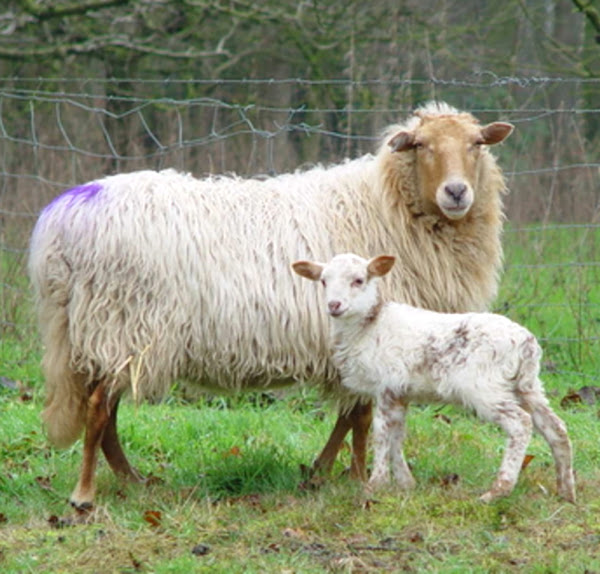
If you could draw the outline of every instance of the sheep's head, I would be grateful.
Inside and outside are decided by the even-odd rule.
[[[324,287],[327,312],[331,317],[338,318],[342,317],[362,319],[369,316],[378,305],[380,300],[377,285],[377,279],[388,273],[396,260],[393,256],[383,255],[367,260],[353,254],[342,254],[336,256],[327,264],[308,261],[298,261],[292,264],[292,269],[301,276],[314,281],[320,281]]]
[[[469,211],[473,204],[478,183],[479,169],[483,151],[482,146],[493,145],[501,142],[509,136],[513,129],[511,123],[495,122],[482,126],[468,113],[440,113],[429,114],[416,112],[419,121],[414,123],[414,127],[395,133],[387,143],[393,152],[402,152],[413,151],[416,155],[416,163],[417,175],[423,200],[430,203],[435,203],[448,219],[457,220],[463,218]]]

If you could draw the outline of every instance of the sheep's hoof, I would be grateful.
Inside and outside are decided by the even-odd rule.
[[[84,501],[80,502],[76,500],[72,499],[69,502],[72,508],[78,513],[86,514],[90,514],[93,510],[94,506],[93,507],[93,502],[89,501]]]
[[[92,504],[83,508],[74,506],[71,501],[71,505],[74,509],[74,512],[69,515],[61,517],[55,516],[51,516],[48,520],[51,527],[57,529],[84,524],[88,524],[93,521],[95,514],[94,508]]]
[[[129,467],[124,469],[115,469],[115,475],[121,479],[127,482],[134,484],[144,484],[150,481],[153,477],[151,476],[147,478],[139,472],[135,467]]]

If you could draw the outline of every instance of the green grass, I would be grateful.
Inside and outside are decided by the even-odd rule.
[[[419,486],[410,495],[387,489],[368,502],[358,486],[343,475],[350,456],[345,450],[331,480],[317,490],[299,490],[301,463],[308,463],[321,446],[334,420],[326,407],[314,407],[316,396],[297,392],[264,408],[241,400],[230,409],[204,401],[193,405],[173,400],[158,406],[123,404],[121,420],[124,443],[133,463],[152,480],[146,485],[122,485],[102,462],[98,475],[98,505],[94,524],[56,529],[54,519],[68,512],[66,500],[77,478],[80,444],[61,452],[50,447],[39,430],[39,400],[23,401],[16,390],[0,395],[1,435],[0,565],[3,572],[181,572],[185,570],[235,572],[284,571],[301,572],[371,571],[498,572],[514,571],[549,572],[587,567],[591,572],[600,567],[599,427],[595,408],[580,406],[573,410],[557,409],[569,426],[575,448],[579,501],[575,507],[555,498],[552,460],[544,441],[535,436],[528,453],[534,456],[510,498],[487,506],[476,501],[492,480],[505,442],[499,430],[453,408],[428,406],[412,408],[406,452]],[[194,555],[194,549],[208,548],[205,555]]]
[[[351,457],[345,447],[330,479],[315,490],[300,488],[302,464],[309,464],[324,444],[334,422],[334,413],[311,389],[296,389],[273,402],[259,395],[186,401],[178,391],[160,406],[122,404],[119,422],[124,446],[133,464],[150,480],[145,486],[120,483],[101,460],[98,473],[97,509],[91,524],[59,528],[58,518],[69,514],[67,499],[77,479],[82,443],[61,451],[48,445],[40,425],[42,398],[39,346],[33,330],[26,301],[5,290],[11,318],[0,339],[0,468],[0,572],[166,572],[309,572],[600,572],[600,446],[599,404],[560,402],[570,391],[599,384],[600,281],[598,228],[577,227],[509,230],[505,237],[507,266],[495,308],[529,327],[541,338],[545,351],[543,378],[554,409],[567,423],[574,447],[578,489],[578,505],[566,504],[556,498],[553,462],[546,443],[536,435],[527,451],[532,457],[511,497],[486,506],[476,500],[493,479],[505,446],[500,430],[452,407],[414,406],[409,415],[406,454],[419,486],[410,494],[385,489],[370,500],[344,473]]]

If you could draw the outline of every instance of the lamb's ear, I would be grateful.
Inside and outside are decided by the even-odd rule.
[[[494,122],[482,127],[480,137],[477,143],[488,145],[493,145],[501,142],[507,138],[512,132],[514,128],[512,124],[504,122]]]
[[[324,266],[320,263],[308,261],[295,261],[291,266],[294,271],[301,276],[311,280],[316,281],[320,279]]]
[[[388,146],[390,147],[392,152],[401,152],[406,151],[415,147],[415,138],[413,132],[404,131],[400,131],[393,136],[388,142]]]
[[[368,263],[367,270],[370,276],[381,277],[385,275],[390,271],[393,266],[395,262],[395,257],[387,255],[381,255],[371,259]]]

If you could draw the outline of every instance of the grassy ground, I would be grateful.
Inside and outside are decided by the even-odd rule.
[[[568,426],[574,446],[578,488],[578,505],[566,504],[556,498],[552,460],[546,444],[536,435],[528,451],[532,457],[510,498],[485,506],[476,499],[489,486],[500,462],[505,440],[499,430],[451,407],[412,407],[406,451],[419,486],[409,495],[389,489],[367,500],[359,487],[345,476],[350,453],[345,449],[332,477],[316,489],[299,488],[302,464],[309,464],[329,434],[334,418],[331,409],[320,402],[314,391],[297,389],[278,401],[260,395],[231,399],[205,399],[190,404],[177,394],[165,403],[156,406],[124,404],[120,412],[121,436],[132,461],[149,480],[147,485],[121,485],[102,461],[98,475],[97,509],[90,524],[62,528],[60,518],[70,513],[66,501],[77,479],[81,443],[63,451],[52,448],[45,439],[39,421],[42,396],[38,346],[34,336],[9,331],[0,342],[0,536],[0,572],[294,572],[600,572],[600,429],[595,393],[599,371],[600,292],[596,233],[592,228],[558,228],[507,232],[507,267],[496,309],[526,324],[541,337],[545,349],[544,378],[552,404]],[[27,315],[18,302],[7,298],[16,320]]]

